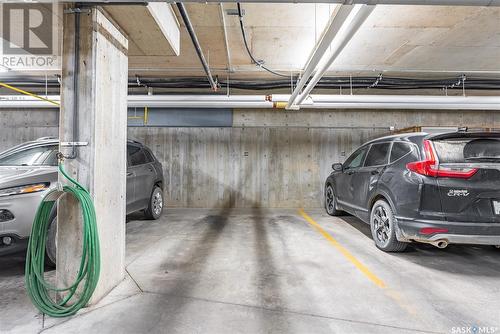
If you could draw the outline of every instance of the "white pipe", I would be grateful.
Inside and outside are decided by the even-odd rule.
[[[500,96],[430,96],[408,95],[310,95],[301,105],[300,107],[316,109],[400,109],[404,110],[421,109],[475,110],[492,110],[500,111]],[[259,95],[234,95],[230,96],[220,95],[128,95],[128,107],[175,108],[249,108],[262,109],[283,107],[290,98],[291,94],[276,94],[271,96]],[[53,104],[30,97],[12,96],[0,96],[0,109],[30,108],[54,108]],[[49,99],[59,102],[59,96],[48,96]]]
[[[266,100],[266,95],[233,95],[229,96],[223,95],[155,95],[151,96],[145,95],[128,95],[128,107],[142,107],[147,106],[152,108],[156,107],[201,108],[273,108],[273,103]]]
[[[404,109],[408,110],[417,109],[427,109],[470,110],[500,110],[500,96],[430,96],[408,95],[310,95],[301,105],[300,107],[316,109]],[[278,95],[272,95],[272,101],[285,101],[286,96]]]
[[[57,108],[57,106],[51,103],[30,96],[16,95],[2,95],[0,98],[0,109],[5,109],[28,108]],[[43,96],[43,97],[58,103],[60,103],[60,96]]]
[[[326,51],[328,50],[333,40],[349,16],[349,15],[354,8],[352,5],[344,5],[339,8],[337,13],[333,15],[328,26],[324,31],[319,42],[318,42],[306,63],[306,65],[298,83],[291,95],[286,107],[288,109],[292,108],[295,104],[296,99],[307,82],[316,69],[319,63],[324,56]]]
[[[332,52],[328,55],[328,59],[322,64],[311,80],[297,98],[294,105],[300,105],[310,93],[323,76],[329,69],[331,65],[338,56],[343,50],[374,9],[375,6],[364,5],[358,6],[351,12],[348,19],[342,27],[333,41]],[[292,109],[295,106],[291,106]]]

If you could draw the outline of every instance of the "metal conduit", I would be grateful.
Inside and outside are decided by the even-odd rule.
[[[217,84],[213,78],[210,69],[203,53],[197,37],[191,22],[189,16],[183,3],[177,2],[176,4],[182,18],[186,26],[188,32],[192,41],[194,47],[202,65],[206,74],[211,87],[215,92],[218,88]]]

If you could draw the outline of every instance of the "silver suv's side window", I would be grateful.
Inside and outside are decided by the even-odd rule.
[[[138,146],[132,145],[128,145],[127,148],[128,153],[130,160],[130,165],[133,166],[141,165],[146,163],[146,157],[143,149]]]
[[[56,154],[58,150],[58,145],[47,145],[45,146],[37,146],[8,153],[1,157],[0,158],[0,166],[57,166],[57,159]]]
[[[144,152],[146,156],[146,162],[151,163],[149,162],[154,162],[154,159],[152,155],[149,151],[148,149],[144,149]]]

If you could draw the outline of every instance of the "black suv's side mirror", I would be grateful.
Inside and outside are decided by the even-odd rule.
[[[336,163],[332,164],[332,169],[335,171],[342,171],[343,167],[344,166],[340,163]]]

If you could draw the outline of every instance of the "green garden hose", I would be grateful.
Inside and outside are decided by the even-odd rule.
[[[48,230],[50,223],[49,218],[52,209],[58,196],[54,197],[58,189],[51,190],[45,197],[38,208],[33,224],[28,246],[25,269],[25,279],[27,292],[34,305],[43,313],[53,317],[63,317],[72,315],[88,303],[96,287],[99,278],[100,268],[100,252],[95,210],[90,194],[85,188],[67,174],[60,162],[59,170],[63,176],[73,184],[63,186],[62,191],[73,196],[79,201],[83,216],[83,232],[82,257],[75,282],[68,287],[58,288],[48,283],[45,279],[44,271],[45,263],[45,248]],[[60,301],[55,301],[51,295],[59,294]],[[83,287],[79,287],[83,281]]]

